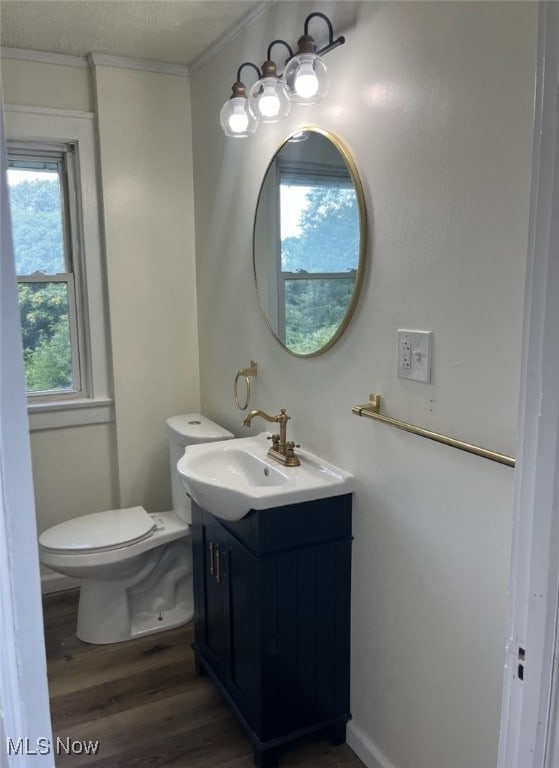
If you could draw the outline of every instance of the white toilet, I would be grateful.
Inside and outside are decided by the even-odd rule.
[[[172,489],[173,511],[149,515],[142,506],[94,513],[72,519],[45,530],[39,537],[39,552],[41,562],[56,572],[81,579],[77,629],[77,636],[85,642],[103,644],[123,641],[180,625],[190,620],[193,615],[191,540],[190,536],[191,506],[175,467],[186,445],[233,438],[232,433],[198,413],[170,417],[167,421]]]

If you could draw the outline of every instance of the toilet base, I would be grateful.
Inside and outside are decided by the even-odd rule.
[[[134,621],[131,634],[132,638],[135,638],[161,631],[181,626],[192,620],[194,615],[193,605],[180,604],[168,611],[164,611],[156,615],[148,613],[142,615],[136,616]]]
[[[102,624],[91,621],[91,615],[87,609],[80,612],[81,598],[80,593],[80,603],[78,609],[78,621],[76,634],[79,639],[90,644],[109,644],[134,639],[181,626],[192,620],[194,613],[192,601],[175,605],[172,609],[159,612],[144,612],[133,617],[128,626],[116,628],[112,625]]]
[[[107,580],[85,579],[81,582],[76,636],[82,641],[94,644],[107,644],[121,642],[179,626],[191,620],[194,613],[192,589],[192,571],[190,541],[187,537],[151,551],[140,572],[129,578]]]

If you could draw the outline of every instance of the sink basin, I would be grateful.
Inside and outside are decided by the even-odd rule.
[[[268,432],[257,436],[189,446],[177,463],[177,470],[188,493],[200,506],[217,517],[228,520],[240,520],[252,509],[259,510],[349,493],[353,490],[353,476],[305,450],[297,450],[302,464],[298,467],[284,467],[266,455],[271,443],[267,440]]]

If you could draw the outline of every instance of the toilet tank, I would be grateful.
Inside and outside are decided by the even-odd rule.
[[[176,467],[178,461],[182,456],[186,446],[191,445],[229,439],[235,437],[232,433],[201,414],[194,413],[168,417],[166,424],[169,443],[169,449],[171,484],[173,509],[180,518],[186,522],[191,523],[191,503],[180,480]]]

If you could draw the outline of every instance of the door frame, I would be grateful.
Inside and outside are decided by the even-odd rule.
[[[518,428],[518,453],[515,480],[513,539],[498,768],[548,768],[559,765],[556,749],[557,713],[559,567],[559,357],[556,350],[559,337],[559,155],[558,142],[559,2],[540,2],[530,218],[526,280]]]

